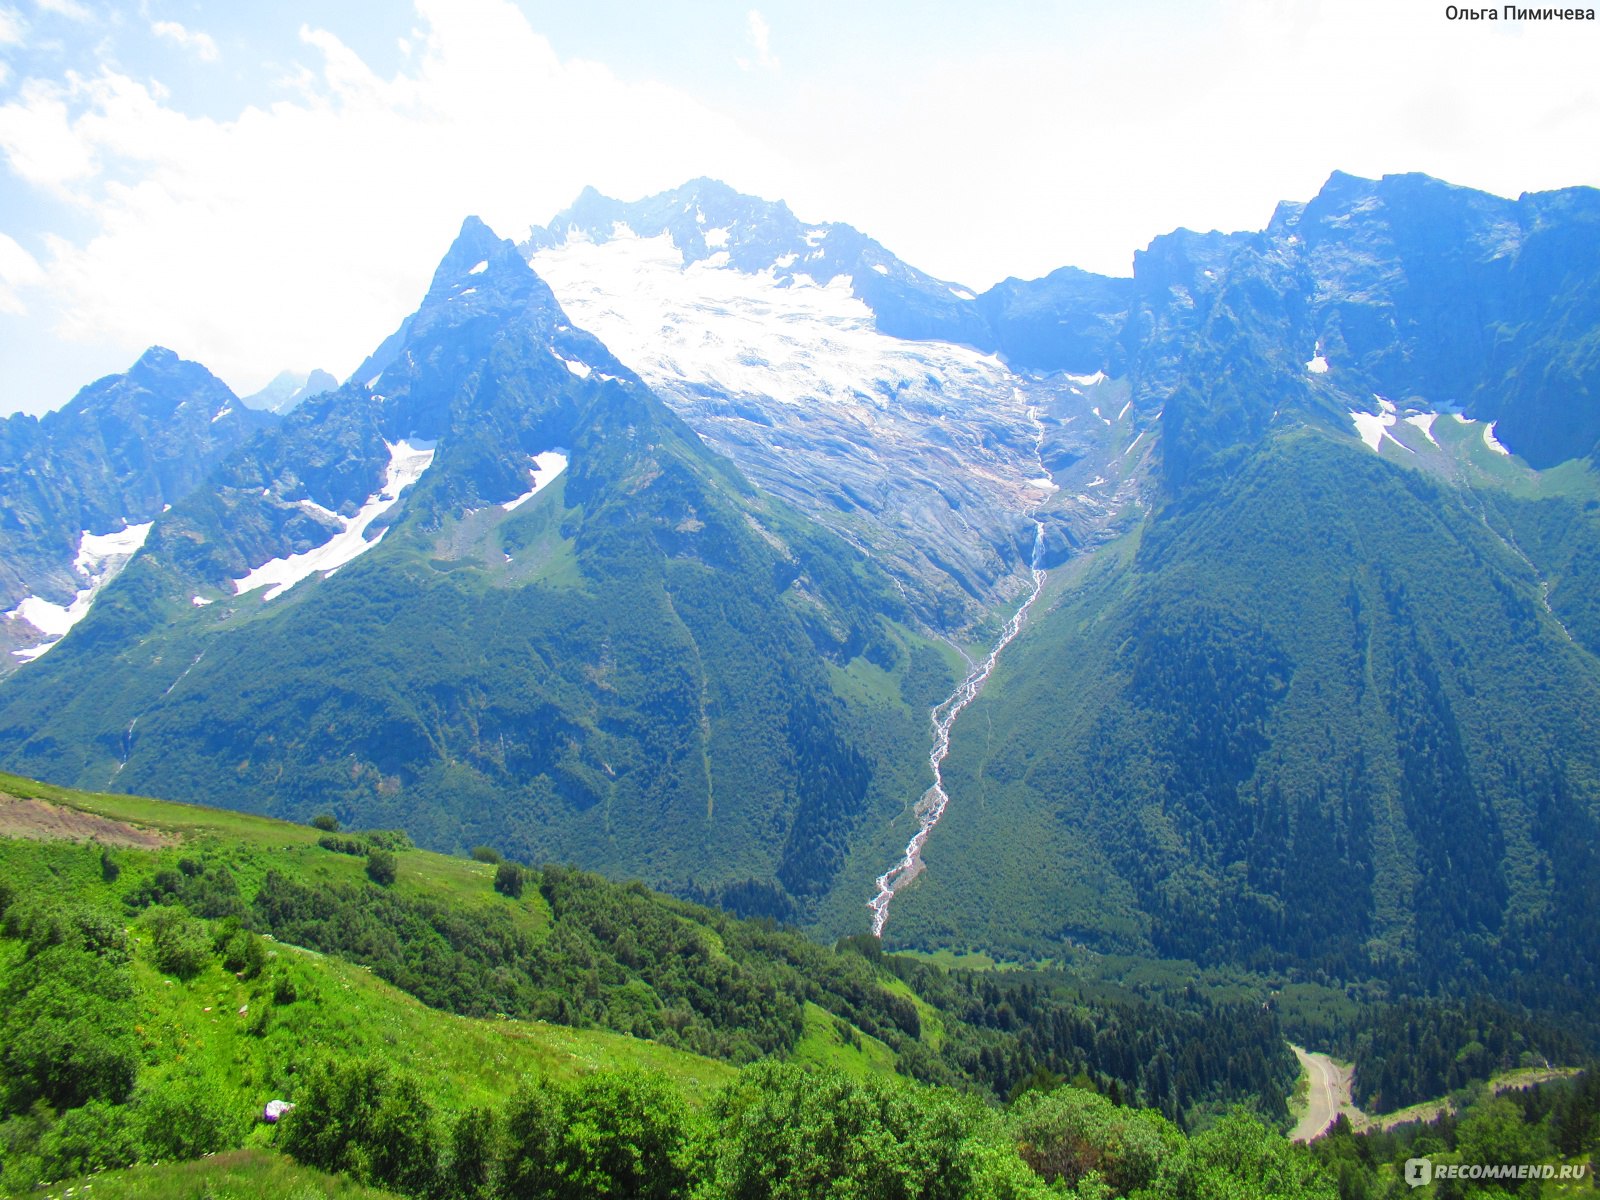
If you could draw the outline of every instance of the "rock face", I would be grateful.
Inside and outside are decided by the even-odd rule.
[[[628,205],[589,191],[546,229],[535,229],[523,248],[579,324],[595,332],[703,436],[761,484],[880,558],[909,585],[908,596],[919,615],[937,630],[959,630],[1026,587],[1033,515],[1050,499],[1053,554],[1094,543],[1122,520],[1137,497],[1142,457],[1124,458],[1143,426],[1117,386],[1101,387],[1126,310],[1130,283],[1067,270],[1035,283],[1008,281],[983,297],[921,273],[848,225],[800,223],[785,206],[753,199],[704,180]]]
[[[1377,413],[1381,401],[1423,411],[1456,411],[1494,424],[1497,441],[1538,468],[1593,454],[1600,439],[1596,338],[1600,329],[1600,193],[1581,187],[1508,201],[1415,174],[1366,180],[1336,173],[1311,203],[1280,206],[1266,230],[1258,234],[1196,235],[1182,231],[1157,240],[1135,261],[1135,314],[1125,335],[1135,399],[1142,405],[1166,405],[1166,461],[1172,481],[1182,478],[1210,454],[1256,439],[1286,411],[1342,425],[1352,410]]]
[[[0,675],[15,668],[19,660],[11,651],[35,647],[54,631],[41,629],[23,615],[10,616],[30,597],[56,607],[70,607],[101,569],[79,563],[80,558],[98,559],[95,540],[146,524],[194,489],[219,462],[273,418],[244,410],[231,391],[205,368],[158,347],[147,351],[126,374],[108,376],[85,388],[66,406],[39,419],[21,414],[0,422],[0,575],[0,636]]]

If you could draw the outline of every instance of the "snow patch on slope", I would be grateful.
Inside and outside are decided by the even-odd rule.
[[[1486,446],[1497,453],[1506,456],[1511,456],[1510,450],[1497,440],[1494,433],[1497,422],[1491,421],[1484,428],[1483,439]]]
[[[581,361],[568,359],[552,350],[552,354],[567,367],[570,372],[580,378],[588,378],[592,371],[590,365]]]
[[[390,456],[384,482],[379,491],[370,496],[355,515],[349,518],[337,518],[343,527],[326,543],[306,552],[270,560],[253,569],[247,576],[235,581],[235,594],[242,595],[262,587],[268,588],[262,600],[271,601],[317,571],[329,575],[381,541],[387,529],[369,542],[364,536],[368,526],[398,503],[404,491],[417,482],[433,461],[436,442],[403,439],[395,443],[386,443]]]
[[[552,482],[567,468],[569,461],[566,450],[560,447],[532,456],[530,471],[532,482],[532,489],[500,506],[506,511],[513,511],[535,496]]]
[[[84,583],[67,605],[61,605],[34,595],[26,597],[4,616],[10,620],[23,620],[47,636],[47,640],[35,646],[12,651],[13,656],[26,663],[42,656],[88,613],[96,597],[122,570],[145,542],[153,522],[147,522],[97,536],[83,530],[72,568]]]
[[[1432,431],[1432,427],[1438,415],[1437,413],[1420,413],[1406,416],[1404,420],[1420,430],[1428,442],[1436,447],[1440,446]]]
[[[1367,413],[1351,410],[1350,416],[1362,441],[1375,452],[1380,452],[1383,441],[1387,439],[1409,453],[1414,453],[1390,433],[1389,429],[1396,424],[1397,419],[1393,405],[1380,400],[1380,404],[1386,409],[1378,413]]]

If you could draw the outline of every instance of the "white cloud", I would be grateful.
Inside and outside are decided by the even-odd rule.
[[[183,48],[193,50],[202,61],[213,62],[219,58],[219,50],[213,38],[201,31],[193,31],[175,21],[154,21],[151,26],[152,32],[157,36],[174,42]]]
[[[860,84],[838,79],[793,89],[767,132],[807,167],[787,199],[806,218],[838,217],[858,225],[922,269],[977,287],[1009,274],[1039,275],[1065,264],[1126,275],[1135,250],[1173,227],[1256,229],[1267,223],[1276,200],[1310,198],[1335,168],[1368,176],[1413,170],[1502,194],[1600,182],[1592,147],[1600,135],[1600,87],[1593,82],[1599,32],[1551,23],[1449,22],[1440,4],[1386,0],[1343,0],[1338,4],[1291,4],[1278,0],[1226,0],[1163,10],[1130,39],[1129,19],[1086,24],[1079,42],[950,55],[940,61],[893,62]]]
[[[0,233],[0,312],[16,315],[25,315],[28,309],[15,289],[34,286],[44,281],[45,273],[33,256],[13,239],[4,233]]]
[[[661,84],[624,84],[599,64],[561,60],[508,0],[417,0],[424,25],[414,56],[393,78],[379,78],[356,53],[329,32],[306,27],[301,36],[321,61],[300,78],[300,98],[247,109],[228,122],[186,116],[140,82],[112,71],[57,86],[30,81],[19,100],[0,108],[0,147],[18,175],[66,196],[93,220],[92,236],[48,240],[47,283],[65,338],[137,351],[157,341],[205,363],[240,389],[254,390],[286,364],[318,364],[342,374],[350,370],[418,303],[436,264],[465,215],[476,212],[504,235],[516,237],[572,200],[587,182],[615,194],[635,197],[703,173],[775,195],[780,166],[733,123]]]
[[[25,81],[17,100],[0,107],[0,152],[4,153],[15,173],[27,182],[55,190],[92,175],[96,168],[96,156],[91,145],[74,132],[67,102],[79,91],[80,81],[72,79],[63,87],[35,80]]]
[[[91,13],[75,0],[35,0],[36,7],[41,11],[53,13],[80,22],[89,22],[92,18]]]
[[[24,28],[21,17],[14,11],[8,9],[0,8],[0,45],[13,45],[22,44]]]
[[[759,68],[768,71],[776,71],[780,63],[770,48],[771,32],[770,26],[760,11],[752,9],[747,13],[747,21],[749,42],[756,55],[754,61],[740,56],[736,61],[742,70],[749,71]]]

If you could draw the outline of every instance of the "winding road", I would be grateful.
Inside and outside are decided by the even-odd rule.
[[[1308,1142],[1320,1136],[1332,1125],[1339,1112],[1355,1113],[1351,1092],[1353,1068],[1340,1066],[1325,1054],[1309,1052],[1298,1046],[1290,1046],[1310,1078],[1309,1108],[1290,1135],[1295,1142]]]

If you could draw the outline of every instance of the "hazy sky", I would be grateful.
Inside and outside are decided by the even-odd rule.
[[[204,363],[240,392],[255,390],[280,369],[320,366],[343,377],[417,304],[437,261],[468,212],[516,239],[569,203],[585,184],[632,199],[704,174],[790,205],[803,219],[849,221],[919,268],[972,288],[1069,265],[1127,274],[1133,251],[1170,228],[1261,228],[1279,199],[1308,199],[1334,168],[1368,176],[1414,169],[1505,195],[1600,181],[1600,23],[1451,21],[1435,0],[987,0],[759,0],[756,5],[708,0],[364,0],[335,4],[193,0],[0,0],[0,412],[44,411],[158,343]]]

